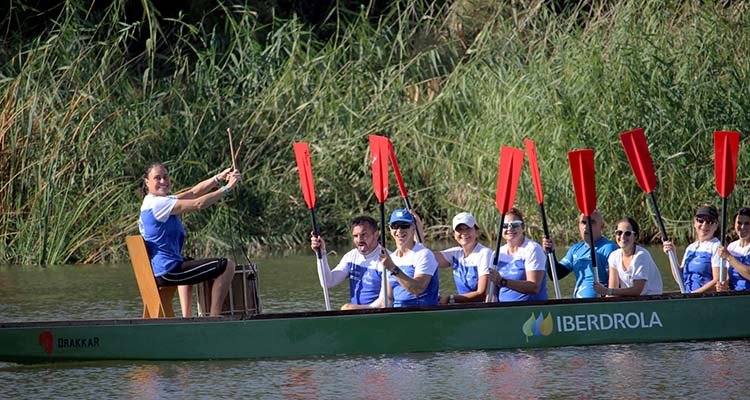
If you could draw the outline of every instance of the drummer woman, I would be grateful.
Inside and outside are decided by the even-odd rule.
[[[140,232],[145,242],[156,281],[158,286],[177,286],[182,310],[183,317],[190,317],[192,313],[191,301],[193,284],[213,279],[211,294],[210,316],[219,316],[234,274],[235,263],[225,258],[214,258],[195,260],[185,260],[182,256],[185,231],[180,219],[180,215],[204,209],[225,197],[240,180],[240,172],[229,168],[210,178],[200,182],[191,188],[175,195],[170,194],[172,183],[166,166],[161,163],[152,163],[145,168],[142,190],[144,197],[140,211],[139,226]]]

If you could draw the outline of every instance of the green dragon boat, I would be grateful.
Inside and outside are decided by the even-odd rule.
[[[415,308],[293,313],[207,318],[126,319],[108,320],[0,323],[0,361],[20,363],[39,363],[79,360],[184,360],[277,358],[489,349],[531,348],[626,343],[742,339],[750,337],[750,319],[737,318],[737,311],[750,309],[750,291],[696,295],[671,294],[662,296],[576,300],[550,300],[545,302],[459,305]]]

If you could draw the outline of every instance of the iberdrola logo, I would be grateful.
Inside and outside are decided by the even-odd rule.
[[[546,318],[543,318],[543,312],[539,313],[538,317],[532,312],[531,317],[522,325],[522,332],[525,334],[527,343],[530,336],[547,336],[551,334],[553,330],[553,319],[550,312],[547,314]]]

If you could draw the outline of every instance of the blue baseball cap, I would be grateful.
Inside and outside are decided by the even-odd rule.
[[[390,217],[389,224],[396,222],[406,222],[411,224],[415,223],[414,217],[406,210],[402,209],[394,210]]]

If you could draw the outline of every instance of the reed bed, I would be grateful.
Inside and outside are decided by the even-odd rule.
[[[576,208],[565,152],[586,147],[595,149],[598,205],[608,222],[628,213],[641,221],[649,241],[658,235],[646,197],[636,185],[616,134],[638,127],[645,127],[658,177],[657,197],[670,235],[682,245],[692,238],[691,211],[702,202],[720,204],[714,187],[712,131],[720,129],[747,130],[750,105],[750,18],[745,1],[728,5],[685,2],[612,1],[602,5],[556,9],[541,1],[501,6],[488,2],[478,9],[460,3],[396,2],[390,13],[374,18],[365,9],[341,14],[332,37],[323,40],[296,18],[260,25],[253,10],[241,5],[218,8],[221,23],[162,20],[148,12],[142,21],[125,23],[120,1],[96,16],[69,3],[60,13],[53,28],[30,41],[11,42],[3,49],[0,73],[0,236],[0,263],[51,264],[124,260],[123,236],[137,232],[140,178],[144,164],[157,159],[167,163],[178,190],[209,176],[230,163],[225,128],[233,128],[236,142],[243,141],[239,162],[244,178],[241,187],[216,208],[185,217],[190,255],[225,253],[248,256],[270,251],[302,248],[310,229],[309,216],[301,197],[291,142],[310,141],[321,227],[328,239],[346,240],[349,219],[358,214],[377,214],[367,155],[367,134],[380,133],[392,138],[413,203],[424,219],[432,239],[445,238],[453,214],[466,209],[476,214],[487,238],[495,233],[497,214],[494,204],[498,151],[502,145],[521,147],[525,136],[536,140],[551,231],[559,243],[576,240]],[[515,204],[526,212],[531,236],[540,237],[540,224],[530,179],[524,171]],[[742,205],[748,193],[747,157],[740,151],[737,186],[730,200],[730,211]],[[394,179],[387,210],[401,206]],[[146,36],[144,52],[131,54],[134,40]]]

